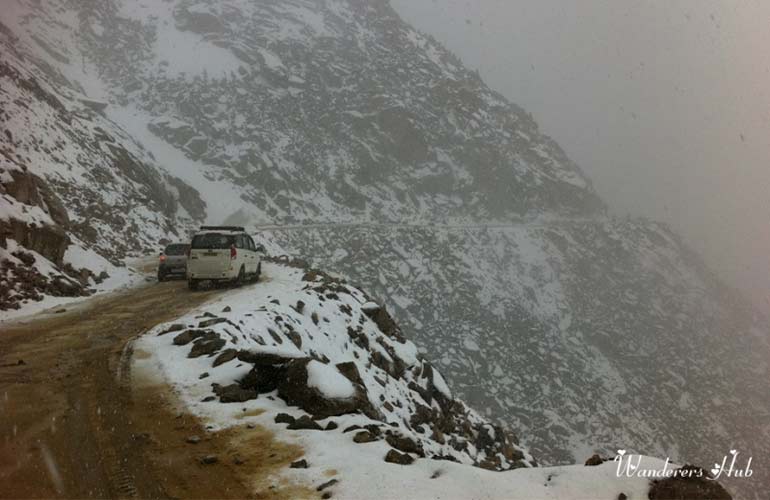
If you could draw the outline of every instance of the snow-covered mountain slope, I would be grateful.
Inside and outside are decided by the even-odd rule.
[[[599,219],[592,221],[550,223],[488,228],[360,226],[356,227],[272,230],[262,235],[289,252],[339,272],[386,300],[405,332],[436,360],[457,394],[490,417],[512,424],[537,459],[550,463],[574,463],[597,451],[607,454],[622,446],[648,454],[706,463],[735,448],[763,457],[770,450],[760,431],[769,405],[766,379],[768,352],[766,327],[746,303],[734,302],[736,296],[717,281],[666,227],[653,223]]]
[[[384,298],[407,333],[439,360],[451,388],[487,416],[512,426],[539,461],[552,464],[581,461],[594,451],[622,448],[704,464],[720,459],[733,445],[754,456],[770,455],[768,428],[768,323],[735,293],[724,288],[668,230],[652,222],[611,220],[585,177],[553,141],[543,135],[527,113],[494,92],[440,45],[402,22],[384,0],[157,1],[7,0],[0,11],[3,71],[0,88],[5,133],[0,133],[4,220],[21,220],[21,233],[0,245],[6,252],[36,250],[41,227],[57,251],[41,254],[60,275],[66,263],[58,256],[71,247],[77,256],[92,251],[113,260],[154,248],[161,238],[183,238],[194,222],[237,223],[252,226],[321,223],[312,227],[271,233],[275,243],[328,269],[340,270]],[[26,197],[7,179],[24,164],[37,179],[18,184],[39,186],[37,199]],[[768,490],[767,472],[738,484],[749,494]],[[54,194],[73,224],[42,222],[58,212]],[[16,272],[0,280],[0,290],[19,287]],[[364,222],[372,225],[326,226],[338,222]],[[43,283],[35,290],[51,294]]]
[[[275,264],[266,264],[264,282],[225,295],[179,319],[156,327],[134,343],[134,375],[145,382],[156,383],[158,378],[170,385],[188,409],[200,417],[211,433],[226,428],[260,425],[274,431],[279,439],[300,445],[304,453],[296,468],[285,469],[271,482],[306,485],[335,498],[528,498],[647,498],[653,484],[648,477],[621,473],[615,460],[592,466],[533,468],[533,459],[517,445],[514,436],[480,416],[453,395],[440,374],[410,341],[404,340],[385,310],[364,292],[321,273]],[[639,468],[661,472],[677,468],[646,457]],[[715,483],[703,480],[713,495],[723,491]]]
[[[333,220],[367,218],[379,220],[522,216],[545,211],[560,213],[589,213],[603,206],[583,175],[554,142],[541,134],[531,116],[493,92],[440,45],[401,22],[386,2],[310,1],[223,2],[193,1],[121,1],[89,2],[56,0],[43,4],[16,0],[17,14],[11,21],[22,39],[92,97],[110,100],[106,113],[142,140],[152,135],[184,154],[168,157],[168,149],[151,138],[145,146],[162,159],[160,166],[202,191],[213,220]],[[223,201],[222,190],[232,195]]]

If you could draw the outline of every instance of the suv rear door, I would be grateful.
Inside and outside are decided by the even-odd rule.
[[[231,264],[230,249],[236,242],[234,235],[210,232],[211,233],[201,233],[194,236],[191,245],[189,266],[194,268],[197,274],[204,274],[208,275],[225,273],[229,271]]]

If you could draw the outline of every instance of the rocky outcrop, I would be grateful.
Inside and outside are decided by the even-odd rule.
[[[66,210],[62,202],[59,198],[41,178],[25,170],[10,170],[8,173],[12,179],[8,182],[2,182],[2,188],[6,194],[11,196],[21,203],[28,205],[40,207],[43,211],[51,217],[53,223],[65,229],[69,226],[69,218]]]
[[[6,172],[8,181],[0,181],[0,195],[7,195],[23,206],[36,207],[48,216],[48,221],[24,220],[11,217],[7,220],[0,219],[0,246],[6,248],[5,240],[9,238],[15,240],[17,244],[34,251],[58,265],[62,265],[65,251],[70,242],[66,230],[69,225],[69,219],[60,199],[56,195],[39,177],[25,170],[11,170]]]
[[[367,397],[366,390],[359,377],[353,376],[356,390],[352,397],[341,399],[328,398],[318,390],[308,385],[308,376],[307,367],[312,358],[288,358],[273,354],[263,355],[242,350],[238,355],[238,359],[254,363],[254,368],[239,382],[242,387],[263,393],[278,390],[278,396],[291,405],[297,406],[318,419],[358,412],[368,415],[377,415]],[[343,374],[348,378],[353,372],[350,367],[343,364],[343,369],[348,368]]]
[[[14,219],[8,221],[0,221],[0,246],[6,247],[5,239],[14,239],[19,245],[36,252],[53,262],[60,265],[63,263],[63,256],[70,243],[70,239],[65,230],[58,226],[52,225],[38,225]]]

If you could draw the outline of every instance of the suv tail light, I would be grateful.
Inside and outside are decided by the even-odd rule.
[[[231,245],[230,250],[230,256],[231,260],[235,259],[237,256],[237,251],[235,246],[233,245]]]
[[[166,259],[166,255],[164,254],[160,254],[159,260],[161,261],[159,262],[164,262]]]

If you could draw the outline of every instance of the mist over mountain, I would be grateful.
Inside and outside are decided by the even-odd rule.
[[[770,211],[765,194],[770,184],[767,172],[770,126],[765,104],[770,98],[767,82],[770,54],[758,49],[768,44],[764,21],[770,16],[770,5],[759,1],[737,5],[729,0],[682,0],[675,2],[610,2],[595,0],[568,3],[558,0],[511,2],[500,0],[394,0],[390,3],[406,21],[436,37],[501,93],[534,114],[538,122],[591,177],[599,194],[615,213],[641,215],[666,222],[694,246],[712,268],[766,311],[768,304],[770,234],[765,230]]]
[[[184,0],[157,2],[55,0],[43,3],[18,0],[0,14],[0,178],[2,182],[0,256],[4,263],[0,297],[4,308],[20,306],[40,295],[86,293],[100,273],[117,273],[126,257],[156,252],[159,241],[183,239],[202,222],[242,224],[262,233],[262,237],[320,267],[340,272],[384,299],[406,334],[431,353],[454,392],[482,413],[513,429],[539,463],[579,463],[596,451],[609,455],[619,448],[708,466],[736,448],[745,456],[770,456],[768,369],[768,323],[740,295],[722,284],[666,225],[645,220],[612,218],[582,171],[541,131],[528,113],[495,92],[436,41],[405,24],[385,1],[220,1]],[[766,471],[757,470],[753,478],[726,484],[748,496],[767,490]],[[22,265],[27,253],[36,257],[34,280]]]

